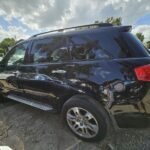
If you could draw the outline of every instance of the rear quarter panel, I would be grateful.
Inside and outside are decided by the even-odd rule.
[[[132,127],[139,126],[144,127],[143,126],[148,126],[150,122],[150,96],[149,83],[145,82],[138,81],[134,72],[134,68],[143,65],[150,64],[150,60],[147,56],[146,58],[138,58],[122,59],[104,60],[90,61],[74,62],[75,66],[70,73],[69,84],[85,92],[85,94],[89,95],[93,97],[99,101],[108,111],[114,115],[118,122],[120,127]],[[123,91],[117,92],[110,86],[119,81],[126,87]],[[108,110],[107,105],[109,100],[107,90],[113,90],[114,101],[112,105]]]

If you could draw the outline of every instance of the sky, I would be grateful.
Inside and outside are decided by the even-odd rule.
[[[0,41],[7,37],[12,37],[16,39],[25,39],[37,33],[50,30],[79,25],[94,23],[95,20],[103,21],[107,18],[112,16],[115,17],[122,17],[122,21],[123,25],[132,25],[133,29],[132,30],[133,33],[142,32],[145,37],[145,41],[150,40],[150,0],[0,0]]]

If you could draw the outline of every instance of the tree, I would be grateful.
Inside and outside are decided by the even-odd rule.
[[[8,51],[8,48],[14,45],[15,45],[15,40],[12,38],[5,38],[0,44],[0,53],[3,52],[4,53]]]
[[[5,52],[3,48],[0,48],[0,54],[6,53]]]
[[[104,23],[103,21],[99,21],[97,20],[93,23],[97,24]]]
[[[146,44],[146,46],[149,50],[150,48],[150,41],[147,41]]]
[[[117,26],[122,25],[122,18],[121,17],[113,18],[115,17],[110,17],[106,19],[105,22],[106,23],[110,23],[114,25],[119,25]]]
[[[93,23],[97,24],[101,23],[97,20]]]
[[[144,41],[144,35],[143,34],[139,32],[140,33],[136,33],[137,38],[142,42]]]
[[[122,25],[122,18],[121,17],[113,18],[115,17],[111,17],[107,18],[104,22],[102,21],[98,21],[97,19],[94,23],[96,24],[103,23],[108,23],[119,26],[120,25]]]

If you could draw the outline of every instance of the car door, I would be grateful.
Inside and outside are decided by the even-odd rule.
[[[19,80],[21,83],[23,87],[26,97],[27,98],[32,100],[36,100],[37,102],[50,104],[54,106],[55,107],[56,106],[61,94],[63,95],[67,93],[64,91],[68,89],[68,88],[64,82],[67,74],[67,69],[65,66],[71,58],[67,47],[67,41],[65,37],[60,36],[58,37],[50,37],[42,39],[38,39],[33,41],[32,48],[30,54],[30,63],[25,65],[20,65],[19,68],[20,73]]]
[[[0,88],[3,94],[9,95],[11,94],[15,95],[19,95],[24,91],[20,88],[21,86],[18,81],[18,77],[19,73],[18,68],[19,65],[24,63],[24,61],[26,50],[28,46],[28,44],[26,41],[25,43],[19,44],[17,45],[9,51],[2,61],[1,63],[0,72]]]

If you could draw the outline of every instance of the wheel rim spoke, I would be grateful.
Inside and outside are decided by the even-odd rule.
[[[86,135],[86,131],[85,128],[81,128],[82,134],[82,135]]]
[[[91,114],[92,113],[86,112],[85,116],[88,120],[93,119],[93,115]]]
[[[68,115],[67,113],[67,118],[69,121],[76,122],[76,117],[69,113]]]
[[[73,126],[76,131],[78,131],[80,129],[79,125],[75,124]]]
[[[96,133],[98,129],[97,125],[95,125],[88,123],[86,126],[86,127],[95,133]]]
[[[91,135],[87,128],[85,127],[83,128],[81,128],[82,135],[88,137],[92,136]]]
[[[72,109],[75,115],[79,117],[80,115],[81,117],[80,111],[78,107],[75,107]]]

